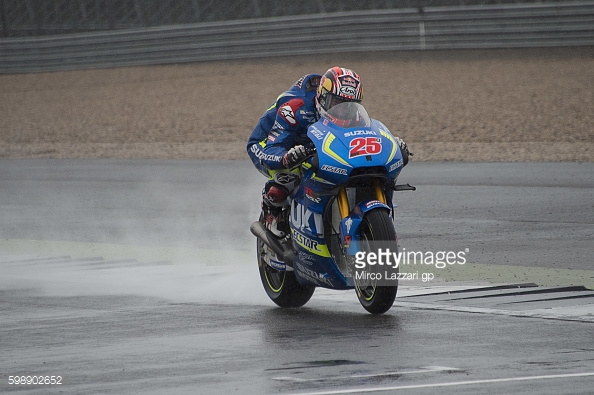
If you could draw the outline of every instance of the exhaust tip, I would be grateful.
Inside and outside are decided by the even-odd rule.
[[[251,233],[263,242],[274,251],[277,256],[282,259],[284,263],[291,267],[293,266],[293,261],[295,256],[295,252],[282,246],[281,243],[275,235],[263,226],[262,222],[256,221],[250,225],[250,229]]]

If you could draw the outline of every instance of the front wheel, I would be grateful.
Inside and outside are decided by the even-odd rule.
[[[379,209],[375,209],[366,213],[361,224],[360,231],[361,248],[367,252],[376,251],[381,244],[378,242],[394,242],[396,245],[396,233],[391,219],[387,211]],[[395,286],[378,286],[374,283],[359,283],[355,282],[357,296],[362,306],[369,312],[373,314],[383,314],[391,308],[394,302],[397,292],[397,282]]]
[[[304,305],[309,301],[315,290],[315,286],[308,286],[300,284],[297,280],[293,271],[281,270],[275,269],[270,263],[270,261],[277,262],[279,261],[274,252],[259,239],[257,239],[257,255],[260,277],[264,288],[268,296],[274,303],[283,308],[291,308],[300,307]]]

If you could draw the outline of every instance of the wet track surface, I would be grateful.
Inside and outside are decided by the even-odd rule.
[[[399,238],[406,248],[470,249],[469,260],[503,277],[505,281],[424,282],[402,282],[395,305],[385,316],[372,316],[364,312],[353,293],[318,289],[304,309],[278,310],[266,297],[259,282],[248,224],[258,215],[258,200],[263,178],[243,162],[113,161],[0,161],[0,322],[0,392],[73,393],[407,393],[418,394],[449,393],[591,393],[594,386],[594,293],[581,285],[592,283],[594,216],[594,167],[590,164],[413,164],[399,180],[419,186],[418,192],[396,195]],[[61,375],[62,385],[7,385],[10,376]],[[527,275],[511,282],[509,264]],[[542,287],[532,283],[547,276],[558,276]]]

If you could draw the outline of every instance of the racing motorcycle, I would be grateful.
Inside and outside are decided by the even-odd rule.
[[[261,281],[269,298],[280,307],[301,307],[309,301],[317,287],[339,290],[354,289],[362,306],[371,314],[383,314],[392,307],[398,288],[397,280],[386,285],[376,279],[360,278],[355,274],[355,258],[360,251],[369,253],[381,246],[389,246],[397,252],[397,237],[393,219],[395,206],[392,202],[393,191],[416,189],[410,185],[395,185],[404,164],[399,144],[382,123],[370,117],[362,105],[354,102],[344,102],[331,108],[326,115],[308,128],[307,134],[312,143],[307,148],[309,156],[295,172],[279,172],[273,178],[281,185],[298,185],[288,199],[278,222],[288,223],[288,232],[280,237],[273,232],[264,212],[249,228],[257,238],[257,257]]]

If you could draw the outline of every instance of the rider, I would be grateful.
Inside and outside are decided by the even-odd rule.
[[[280,215],[287,198],[299,182],[299,176],[292,176],[292,170],[308,157],[306,146],[308,141],[307,132],[309,126],[315,122],[332,107],[342,102],[349,101],[361,103],[362,97],[362,85],[358,74],[348,68],[332,67],[323,76],[316,74],[308,74],[299,79],[288,91],[281,93],[273,104],[266,110],[250,136],[247,146],[247,152],[256,168],[269,178],[262,192],[263,198],[262,208],[267,222],[271,223],[271,229],[277,236],[282,237],[286,234],[287,224],[280,223]],[[403,154],[403,160],[406,165],[409,153],[405,143],[397,138]]]

